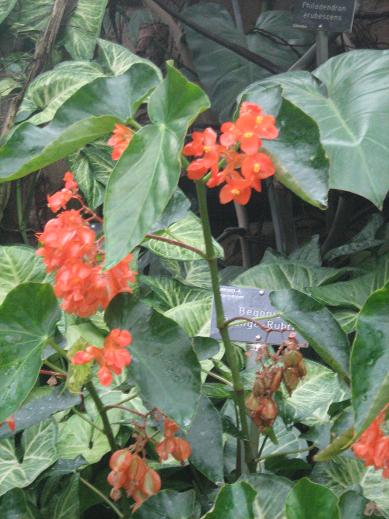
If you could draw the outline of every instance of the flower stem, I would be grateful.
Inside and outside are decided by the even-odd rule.
[[[28,237],[27,234],[26,229],[25,214],[23,205],[22,186],[21,180],[16,180],[16,201],[17,215],[19,230],[23,240],[25,244],[29,245]]]
[[[100,398],[96,389],[92,381],[91,381],[86,384],[86,387],[91,397],[95,404],[97,410],[102,420],[103,424],[104,432],[107,438],[110,445],[112,451],[116,451],[120,448],[116,442],[114,435],[104,404]],[[126,519],[130,517],[130,511],[128,501],[124,495],[120,501],[123,514],[122,517]]]
[[[124,517],[122,513],[120,511],[103,493],[93,485],[85,479],[84,478],[80,476],[80,481],[97,495],[108,505],[109,505],[112,510],[116,513],[119,518],[123,518]]]
[[[196,182],[196,188],[200,214],[206,250],[207,259],[210,271],[216,315],[216,323],[223,341],[226,354],[227,362],[232,374],[232,379],[235,397],[235,402],[237,406],[241,428],[244,438],[244,444],[245,462],[249,472],[255,472],[256,465],[249,441],[249,433],[245,403],[244,392],[244,387],[241,380],[239,367],[233,345],[229,336],[228,329],[225,325],[224,311],[221,297],[217,263],[217,258],[214,250],[210,225],[206,196],[206,189],[204,184],[200,182]]]

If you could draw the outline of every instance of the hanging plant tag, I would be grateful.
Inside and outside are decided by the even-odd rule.
[[[265,342],[270,344],[279,345],[286,339],[290,333],[295,331],[292,325],[283,320],[278,314],[278,311],[271,305],[269,297],[269,291],[253,288],[242,288],[231,286],[221,286],[221,293],[224,311],[226,320],[238,317],[251,319],[252,321],[245,320],[237,321],[232,324],[228,327],[230,338],[235,341],[250,343],[261,343]],[[220,334],[216,324],[216,316],[215,307],[213,303],[212,307],[211,324],[211,338],[220,339]],[[299,341],[304,342],[303,338],[298,336]]]
[[[351,31],[356,7],[356,0],[335,0],[331,1],[317,0],[295,0],[294,5],[294,15],[293,13],[294,26],[303,28],[333,32],[340,32]]]

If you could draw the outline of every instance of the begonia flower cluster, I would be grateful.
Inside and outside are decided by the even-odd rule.
[[[183,152],[185,156],[195,157],[187,169],[188,179],[197,180],[207,177],[207,186],[212,188],[224,184],[220,191],[220,201],[223,205],[233,200],[242,205],[248,204],[253,190],[261,192],[261,181],[275,174],[275,167],[270,157],[261,150],[263,138],[270,140],[278,138],[278,130],[275,125],[275,118],[264,113],[258,105],[248,102],[243,102],[240,109],[239,116],[235,122],[225,122],[221,127],[221,133],[219,140],[216,132],[211,128],[207,128],[202,132],[193,132],[192,141],[185,145]]]
[[[383,427],[386,420],[389,409],[389,403],[363,433],[357,441],[352,445],[352,449],[356,457],[360,458],[366,466],[374,466],[375,470],[383,469],[382,476],[385,478],[389,478],[389,435],[385,434]]]
[[[129,365],[132,359],[130,353],[127,348],[132,342],[132,336],[127,330],[113,329],[104,340],[104,346],[100,348],[90,345],[84,351],[79,351],[72,357],[71,362],[75,365],[82,365],[94,361],[99,365],[98,376],[100,384],[104,386],[109,386],[112,382],[113,374],[120,375],[124,367]]]
[[[132,511],[136,511],[147,498],[157,493],[161,487],[161,482],[159,474],[148,466],[146,462],[137,454],[131,452],[127,449],[122,449],[117,451],[111,456],[109,464],[111,469],[107,479],[109,484],[113,487],[109,496],[115,501],[119,500],[122,494],[122,490],[126,491],[127,496],[136,501]]]
[[[38,236],[41,247],[37,252],[43,259],[47,271],[55,274],[54,290],[57,297],[62,300],[62,308],[67,312],[82,317],[89,317],[101,308],[105,309],[113,297],[121,292],[132,292],[129,283],[134,283],[136,273],[130,269],[129,264],[133,257],[129,253],[123,260],[109,270],[103,271],[104,252],[101,248],[95,232],[81,213],[85,212],[89,216],[88,220],[98,216],[84,205],[78,191],[78,186],[71,172],[67,172],[64,177],[65,188],[48,197],[48,205],[54,213],[65,209],[70,200],[77,200],[81,205],[80,209],[65,210],[47,222],[43,232]]]

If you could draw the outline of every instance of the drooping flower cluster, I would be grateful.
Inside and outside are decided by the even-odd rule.
[[[11,416],[11,417],[5,420],[3,421],[5,422],[0,422],[0,428],[4,425],[2,424],[7,424],[11,431],[15,431],[16,423],[15,425],[15,420],[13,416]]]
[[[161,442],[157,444],[156,449],[161,461],[163,460],[167,460],[170,454],[178,461],[183,462],[189,458],[192,452],[190,443],[186,439],[174,436],[179,429],[179,426],[172,420],[165,418],[164,421],[164,438]]]
[[[389,478],[389,435],[386,435],[383,426],[386,420],[389,409],[389,403],[362,434],[358,440],[352,445],[352,449],[356,457],[361,458],[366,466],[373,466],[377,470],[381,469],[383,470],[382,474],[384,478]]]
[[[100,348],[93,346],[88,346],[84,351],[79,351],[72,357],[71,362],[75,365],[82,365],[90,362],[95,361],[99,364],[98,377],[101,385],[107,386],[112,383],[113,373],[118,375],[122,372],[123,368],[131,363],[132,358],[127,348],[132,343],[132,336],[127,330],[113,329],[104,340],[104,346]]]
[[[278,407],[273,395],[278,391],[282,382],[283,382],[289,394],[297,387],[298,383],[306,374],[306,369],[303,357],[299,350],[301,346],[297,341],[295,333],[291,333],[286,341],[284,341],[276,354],[271,354],[265,346],[258,355],[257,360],[262,361],[262,369],[257,372],[252,391],[246,401],[246,407],[249,415],[261,432],[272,426],[278,414]]]
[[[241,106],[238,119],[234,122],[227,122],[221,125],[221,135],[218,142],[217,133],[211,128],[207,128],[202,132],[193,132],[191,142],[185,145],[183,152],[185,156],[196,157],[187,168],[188,177],[193,180],[200,180],[207,175],[207,187],[214,187],[224,184],[220,192],[220,203],[225,204],[233,200],[242,205],[247,204],[252,194],[252,190],[261,191],[261,181],[275,174],[275,167],[270,157],[265,153],[261,151],[262,139],[275,139],[278,135],[278,130],[275,125],[275,120],[273,116],[265,114],[258,105],[248,102],[243,102]]]
[[[113,147],[112,156],[111,154],[113,160],[118,160],[124,152],[131,140],[133,136],[133,131],[125,125],[119,123],[115,125],[112,135],[108,141],[107,144]]]
[[[144,460],[137,454],[132,453],[127,449],[122,449],[115,452],[111,457],[109,462],[111,470],[107,479],[109,484],[113,487],[110,494],[111,498],[116,501],[121,498],[122,489],[126,491],[127,496],[136,501],[132,511],[136,511],[147,498],[157,493],[161,487],[161,482],[159,474],[148,466]]]
[[[36,253],[42,257],[48,272],[55,272],[55,280],[54,289],[56,296],[62,300],[62,306],[65,311],[83,317],[87,317],[94,314],[100,307],[106,308],[111,299],[120,292],[132,292],[128,284],[134,282],[136,273],[128,267],[133,255],[128,254],[125,258],[111,269],[104,272],[102,265],[104,254],[99,245],[101,241],[97,239],[95,231],[91,228],[87,220],[82,217],[81,212],[86,213],[90,219],[100,219],[95,213],[84,205],[78,191],[78,186],[71,172],[66,172],[64,179],[66,188],[48,197],[48,204],[54,213],[65,208],[70,199],[76,200],[82,205],[79,210],[66,210],[47,222],[43,232],[39,236],[39,240],[42,246]]]

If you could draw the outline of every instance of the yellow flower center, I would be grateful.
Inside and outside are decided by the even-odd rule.
[[[254,133],[253,135],[253,132],[245,132],[243,136],[248,139],[252,137],[253,137]]]
[[[233,196],[237,196],[240,195],[240,190],[235,188],[236,189],[232,189],[231,192],[231,193]]]
[[[263,117],[261,116],[257,116],[256,119],[256,124],[258,125],[262,123],[263,119]]]
[[[258,173],[260,171],[261,167],[259,163],[255,163],[253,167],[253,171],[256,173]]]
[[[203,149],[206,154],[208,152],[211,151],[211,147],[209,146],[204,146]]]

